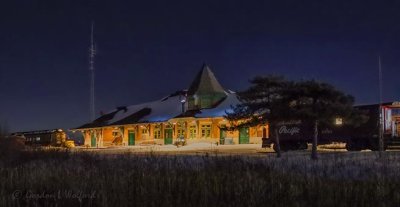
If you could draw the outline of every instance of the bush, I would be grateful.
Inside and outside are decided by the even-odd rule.
[[[183,137],[178,137],[174,144],[174,145],[178,147],[187,145],[186,139]]]

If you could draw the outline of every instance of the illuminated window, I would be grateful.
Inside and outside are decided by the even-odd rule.
[[[115,137],[119,136],[120,132],[116,130],[112,132],[112,136]]]
[[[166,124],[165,127],[167,129],[171,129],[172,128],[172,124]]]
[[[185,124],[181,122],[180,122],[178,122],[177,125],[177,137],[185,137],[185,131],[186,133]]]
[[[145,126],[141,126],[141,138],[144,139],[149,139],[150,137],[149,132],[149,128]]]
[[[160,125],[156,125],[154,129],[154,138],[156,139],[160,139],[161,137],[161,126]]]
[[[336,118],[335,121],[335,125],[342,125],[343,123],[343,122],[342,118]]]
[[[201,137],[204,138],[210,138],[211,136],[211,125],[201,125]]]
[[[197,132],[196,127],[197,126],[193,125],[189,127],[189,138],[193,139],[197,137]]]
[[[185,130],[183,129],[178,129],[177,132],[177,136],[180,137],[184,137],[185,135]]]

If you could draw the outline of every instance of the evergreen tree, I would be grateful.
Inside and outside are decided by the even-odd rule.
[[[348,123],[352,121],[355,123],[359,121],[358,112],[353,108],[354,98],[334,88],[332,85],[311,80],[312,81],[302,81],[295,83],[290,91],[290,99],[291,115],[293,119],[298,119],[306,121],[313,124],[313,129],[314,133],[313,137],[311,159],[317,159],[318,130],[319,124],[324,123],[322,124],[330,125],[334,124],[336,118],[341,118]]]
[[[233,111],[225,116],[231,122],[231,129],[236,129],[241,127],[254,126],[268,123],[273,130],[275,141],[274,149],[279,157],[281,156],[278,128],[279,123],[283,121],[299,120],[313,125],[314,134],[312,144],[312,148],[311,159],[317,159],[318,130],[320,123],[328,126],[334,124],[336,118],[342,118],[349,125],[356,125],[360,123],[365,119],[360,112],[353,108],[354,98],[336,89],[330,84],[314,81],[315,80],[294,82],[289,81],[280,76],[270,76],[260,77],[260,76],[250,80],[251,85],[249,89],[238,93],[238,97],[241,103],[232,107]]]
[[[287,91],[292,88],[293,83],[285,79],[281,76],[274,76],[270,75],[264,77],[258,76],[251,80],[250,81],[251,85],[249,89],[238,93],[238,97],[241,103],[235,106],[232,106],[233,112],[231,113],[227,112],[226,118],[230,121],[231,129],[236,129],[241,127],[254,126],[268,123],[273,126],[287,118],[288,113],[287,109],[288,103],[286,103],[289,99],[285,94],[291,94]],[[274,128],[275,140],[274,148],[277,153],[277,157],[281,156],[280,150],[279,137],[276,127],[270,127]]]

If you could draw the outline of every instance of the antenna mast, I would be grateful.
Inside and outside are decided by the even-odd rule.
[[[96,52],[95,50],[94,41],[94,24],[92,21],[91,26],[91,39],[89,51],[89,62],[90,82],[90,121],[93,121],[95,118],[95,75],[94,60]]]

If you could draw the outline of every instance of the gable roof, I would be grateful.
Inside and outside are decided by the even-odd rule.
[[[192,83],[188,91],[188,95],[191,96],[197,94],[204,94],[221,93],[225,93],[225,91],[218,81],[208,65],[204,64]]]

